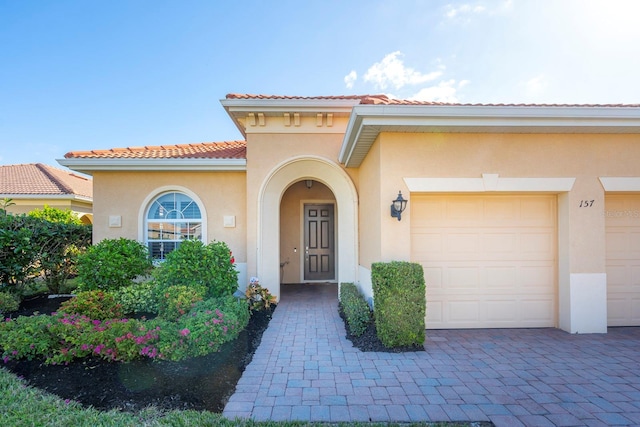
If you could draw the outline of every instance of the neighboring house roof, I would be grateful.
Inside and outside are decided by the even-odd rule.
[[[0,166],[0,194],[4,197],[14,197],[27,196],[35,198],[68,196],[92,199],[93,195],[92,179],[40,163],[30,164],[8,165]]]
[[[212,142],[172,145],[115,148],[106,150],[76,151],[65,154],[66,159],[80,158],[139,159],[246,159],[246,141],[229,141],[227,142]]]

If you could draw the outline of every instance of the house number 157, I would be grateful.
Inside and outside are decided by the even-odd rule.
[[[594,200],[581,200],[580,203],[579,207],[583,208],[584,207],[592,207],[594,202]]]

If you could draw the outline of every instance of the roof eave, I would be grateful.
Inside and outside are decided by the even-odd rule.
[[[246,137],[246,131],[244,125],[240,122],[239,118],[245,116],[249,113],[260,112],[270,114],[279,114],[296,112],[303,113],[329,113],[350,115],[353,107],[362,101],[359,99],[267,99],[245,98],[239,99],[231,98],[219,100],[245,139]]]
[[[72,158],[68,159],[57,159],[58,163],[72,170],[91,175],[96,171],[246,171],[246,159],[160,159],[156,158],[150,159],[92,158]]]
[[[447,133],[451,132],[474,133],[640,133],[640,107],[631,107],[521,106],[478,106],[386,105],[354,105],[341,148],[339,161],[347,167],[358,167],[366,156],[370,147],[381,132]]]
[[[93,201],[92,197],[79,195],[75,194],[26,194],[22,193],[18,194],[0,193],[0,198],[7,198],[17,200],[37,200],[44,199],[75,200],[87,202],[91,202]]]

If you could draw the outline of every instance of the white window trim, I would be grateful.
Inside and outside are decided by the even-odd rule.
[[[207,223],[208,216],[202,200],[192,191],[185,187],[172,185],[174,186],[165,186],[154,189],[144,200],[141,204],[138,216],[138,241],[148,246],[145,223],[149,207],[152,202],[161,195],[165,193],[174,192],[182,193],[190,197],[197,205],[200,210],[201,215],[202,237],[202,241],[204,244],[208,244]]]

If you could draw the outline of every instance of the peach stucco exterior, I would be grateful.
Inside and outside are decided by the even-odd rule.
[[[198,201],[206,214],[206,241],[221,240],[230,245],[241,273],[239,287],[245,287],[248,277],[255,276],[279,298],[281,284],[304,282],[304,205],[312,202],[332,205],[335,213],[335,273],[330,282],[356,282],[367,299],[372,300],[371,267],[373,262],[398,260],[426,262],[416,248],[433,247],[433,243],[415,239],[431,239],[428,206],[434,203],[486,203],[495,205],[544,206],[546,256],[551,262],[547,308],[553,312],[540,326],[554,326],[572,333],[607,332],[609,307],[619,307],[608,300],[608,234],[620,231],[607,226],[607,204],[634,203],[640,191],[640,107],[518,106],[360,105],[356,98],[288,98],[247,96],[223,99],[223,105],[246,139],[246,164],[241,168],[189,171],[188,164],[167,169],[141,170],[115,162],[94,167],[91,159],[71,159],[60,163],[94,175],[94,239],[120,237],[144,239],[143,218],[150,201],[163,191],[182,191]],[[400,190],[409,203],[400,221],[390,216],[390,204]],[[640,309],[640,273],[628,283],[629,297]],[[640,245],[630,244],[627,256],[632,271],[640,264]],[[622,230],[632,240],[638,226],[631,217]],[[526,225],[515,225],[510,229],[516,239],[527,234]],[[499,220],[484,235],[506,235]],[[427,309],[429,317],[430,283],[427,279]],[[234,227],[226,223],[228,217],[235,217]],[[525,209],[517,215],[529,220]],[[617,194],[621,199],[606,198]]]

